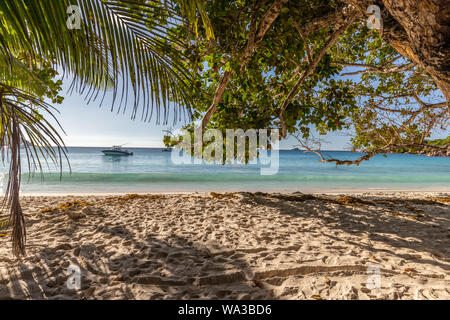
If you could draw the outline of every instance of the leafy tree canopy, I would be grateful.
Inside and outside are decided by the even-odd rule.
[[[427,145],[426,140],[432,132],[447,131],[449,120],[448,105],[432,77],[418,64],[399,54],[382,36],[379,31],[368,29],[365,17],[338,1],[309,0],[291,1],[207,1],[206,10],[214,31],[215,41],[210,41],[204,37],[190,38],[191,34],[180,28],[176,30],[180,37],[191,41],[182,49],[189,58],[184,64],[196,77],[189,89],[194,102],[193,120],[202,120],[206,128],[217,128],[223,130],[227,128],[280,128],[285,137],[290,134],[302,139],[304,146],[313,148],[310,131],[313,127],[321,134],[334,131],[344,130],[351,133],[351,141],[355,150],[377,153],[417,150]],[[322,22],[332,14],[340,18],[328,23]],[[265,23],[271,26],[264,30]]]

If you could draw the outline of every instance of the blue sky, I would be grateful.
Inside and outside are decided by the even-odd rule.
[[[61,111],[57,117],[66,134],[63,138],[67,146],[80,146],[103,147],[126,144],[127,147],[162,147],[163,130],[171,127],[174,130],[181,128],[186,122],[179,122],[173,126],[173,117],[169,117],[169,125],[157,125],[155,117],[149,122],[141,122],[138,116],[136,120],[131,120],[131,106],[123,113],[111,112],[110,108],[112,104],[112,94],[106,95],[101,108],[99,107],[101,99],[88,103],[86,99],[75,91],[71,94],[67,93],[71,82],[71,78],[65,78],[63,88],[62,94],[65,98],[63,103],[56,108]],[[312,136],[321,138],[324,142],[322,144],[322,150],[350,150],[349,136],[344,132],[331,133],[325,136],[319,136],[313,129]],[[295,139],[291,138],[280,142],[280,149],[290,149],[297,145]],[[446,132],[431,136],[433,138],[443,138],[449,131]],[[133,104],[129,97],[128,104]]]
[[[125,144],[128,147],[162,147],[163,130],[171,127],[175,129],[181,128],[186,122],[178,122],[175,126],[171,126],[173,123],[173,117],[170,118],[168,126],[157,125],[155,119],[150,122],[143,122],[138,119],[131,121],[131,108],[125,111],[125,114],[110,111],[110,107],[112,103],[112,98],[107,94],[101,108],[99,99],[88,104],[86,99],[75,91],[70,96],[67,92],[70,84],[70,79],[64,79],[63,93],[61,93],[65,98],[63,103],[57,107],[60,113],[57,117],[66,134],[63,138],[67,146],[85,146],[100,147]],[[341,150],[348,149],[348,138],[342,134],[330,134],[323,137],[327,142],[322,145],[322,149],[333,150]],[[296,145],[296,141],[292,138],[281,142],[280,148],[285,149],[289,149]]]

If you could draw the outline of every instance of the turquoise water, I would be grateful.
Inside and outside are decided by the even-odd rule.
[[[282,150],[279,154],[279,172],[275,175],[261,176],[259,165],[239,165],[190,164],[176,165],[171,160],[171,153],[155,148],[129,149],[135,155],[127,157],[115,157],[102,155],[101,148],[70,147],[69,156],[72,173],[70,173],[66,163],[63,167],[63,173],[61,181],[58,169],[51,166],[45,170],[43,179],[38,173],[29,177],[25,172],[22,179],[22,193],[88,193],[129,192],[210,191],[234,190],[265,191],[269,190],[290,191],[348,191],[366,189],[417,190],[433,190],[450,192],[450,158],[403,154],[391,154],[385,158],[380,155],[358,166],[339,166],[329,163],[319,163],[316,155],[294,150],[290,151]],[[343,151],[324,152],[338,159],[357,159],[361,154]]]

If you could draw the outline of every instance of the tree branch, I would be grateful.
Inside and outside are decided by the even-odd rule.
[[[304,44],[305,50],[307,54],[307,60],[309,64],[312,64],[313,60],[312,59],[311,47],[310,49],[309,43],[307,39],[299,25],[293,20],[292,22],[294,26],[299,34]]]
[[[328,27],[332,25],[339,25],[345,23],[347,17],[353,13],[353,8],[351,5],[339,3],[337,6],[337,8],[323,15],[317,17],[313,17],[309,22],[302,26],[303,31],[306,35],[310,35],[324,28]]]
[[[298,80],[294,86],[289,93],[282,106],[280,112],[279,116],[281,123],[281,133],[282,137],[286,138],[286,124],[283,115],[286,109],[289,104],[298,94],[298,90],[303,81],[313,72],[314,72],[326,52],[338,39],[357,18],[358,16],[355,10],[349,17],[347,21],[336,31],[332,35],[321,49],[313,61]]]
[[[333,162],[336,163],[336,166],[343,165],[355,165],[360,166],[361,162],[370,160],[375,155],[379,154],[379,152],[369,152],[365,155],[355,160],[343,160],[332,158],[325,158],[321,152],[320,149],[320,140],[316,140],[316,144],[318,144],[318,149],[313,149],[306,143],[297,135],[291,135],[299,142],[300,146],[306,149],[304,152],[310,152],[315,154],[320,158],[319,162],[325,163],[329,163]]]
[[[363,67],[367,69],[363,70],[359,70],[354,72],[344,73],[340,75],[343,76],[347,76],[360,74],[371,73],[378,73],[385,74],[397,72],[402,72],[407,71],[413,68],[416,64],[412,62],[404,65],[398,66],[393,66],[389,68],[387,68],[371,65],[362,64],[350,63],[336,62],[334,63],[342,66],[355,67]]]
[[[262,41],[266,33],[269,29],[280,13],[283,6],[289,0],[276,0],[262,17],[256,29],[252,28],[248,41],[241,57],[242,65],[241,72],[244,70],[249,61],[249,59]],[[207,124],[212,116],[217,110],[217,106],[221,101],[227,85],[231,77],[231,71],[225,71],[221,78],[221,79],[217,88],[211,105],[203,117],[201,124],[201,132],[203,133]]]
[[[369,153],[355,160],[341,160],[333,158],[330,158],[326,159],[319,151],[315,150],[307,150],[304,152],[312,152],[319,156],[322,159],[318,160],[319,162],[328,163],[332,162],[336,163],[336,166],[342,165],[346,165],[350,166],[351,165],[355,165],[360,166],[361,162],[370,160],[373,156],[377,155],[379,153],[372,152],[374,153]]]

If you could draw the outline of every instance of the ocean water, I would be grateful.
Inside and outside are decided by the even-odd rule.
[[[71,169],[64,163],[61,178],[57,167],[51,164],[45,168],[43,176],[36,172],[29,173],[24,162],[21,189],[23,194],[40,193],[89,193],[156,192],[217,191],[289,191],[312,192],[344,192],[364,190],[433,191],[450,192],[450,157],[429,157],[421,155],[401,154],[390,154],[385,158],[379,155],[357,166],[340,166],[330,163],[319,163],[317,155],[296,150],[279,150],[279,169],[276,175],[260,175],[260,165],[176,164],[171,160],[171,153],[158,148],[127,148],[135,154],[127,157],[106,156],[101,153],[102,148],[80,147],[70,147],[68,153]],[[362,154],[343,151],[327,151],[326,154],[339,159],[357,159]],[[3,173],[7,171],[7,165],[2,166]]]

